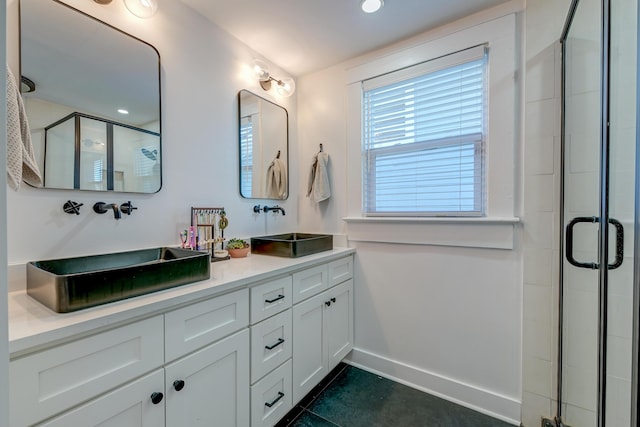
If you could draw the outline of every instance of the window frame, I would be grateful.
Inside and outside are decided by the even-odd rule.
[[[487,81],[488,59],[488,50],[486,45],[482,44],[394,71],[390,73],[368,79],[362,82],[362,168],[363,172],[362,215],[366,217],[384,216],[389,217],[481,217],[486,215],[485,165],[485,148],[487,121],[488,87]],[[371,108],[369,94],[382,90],[397,95],[396,99],[384,94],[385,103],[398,100],[405,97],[399,95],[394,87],[412,88],[414,83],[421,85],[434,78],[440,79],[433,74],[446,75],[452,70],[470,64],[480,64],[479,73],[482,78],[480,83],[482,94],[479,102],[473,105],[480,108],[481,117],[466,134],[441,136],[432,132],[413,137],[415,141],[409,142],[395,138],[392,146],[383,141],[375,141],[370,122],[371,118],[383,113]],[[416,156],[428,155],[428,150],[467,145],[473,144],[473,206],[468,209],[437,209],[435,205],[427,209],[428,201],[423,202],[424,209],[409,210],[401,207],[402,201],[398,198],[395,211],[393,206],[377,206],[378,180],[376,169],[376,161],[379,156],[416,152]],[[406,104],[404,110],[393,118],[400,119],[409,115],[415,116],[414,128],[430,118],[423,113],[417,114],[406,110]],[[424,90],[420,92],[421,100],[429,104],[435,100]],[[434,187],[434,191],[429,191],[428,195],[435,195],[440,188]],[[411,129],[404,128],[405,134],[411,133]],[[433,88],[441,91],[444,87],[438,86]],[[447,84],[453,83],[456,79],[450,79]],[[429,187],[419,184],[423,190]],[[415,107],[425,107],[421,104]],[[412,193],[402,193],[410,196]],[[376,147],[377,143],[383,146]]]
[[[408,41],[399,46],[369,55],[351,63],[345,71],[347,127],[347,164],[354,165],[347,169],[347,193],[345,222],[350,241],[359,242],[381,242],[509,249],[513,249],[515,238],[515,226],[519,221],[520,201],[517,197],[519,184],[517,173],[521,168],[522,114],[522,82],[517,71],[523,65],[517,53],[520,45],[517,29],[518,18],[514,10],[506,10],[503,15],[493,16],[482,22],[470,20],[438,29]],[[362,81],[462,50],[485,43],[491,53],[487,71],[488,99],[485,155],[486,181],[486,213],[484,217],[366,217],[363,213],[363,184],[361,160],[363,123],[362,110]]]

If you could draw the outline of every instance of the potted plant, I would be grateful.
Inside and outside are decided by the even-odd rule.
[[[246,257],[249,252],[250,248],[249,243],[242,239],[232,238],[227,243],[226,248],[229,254],[233,258],[237,258]]]

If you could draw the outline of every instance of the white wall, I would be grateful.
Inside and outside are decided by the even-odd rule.
[[[517,232],[513,250],[507,250],[349,241],[356,248],[355,309],[355,350],[350,358],[354,363],[514,423],[519,423],[521,388],[522,247]],[[491,10],[421,35],[391,47],[300,78],[298,82],[298,133],[300,148],[299,174],[303,177],[308,171],[311,158],[321,142],[331,157],[332,198],[315,205],[307,199],[300,199],[300,226],[304,229],[328,232],[349,232],[349,228],[341,218],[347,216],[349,200],[358,196],[348,185],[348,173],[358,173],[360,166],[346,164],[348,115],[346,79],[347,71],[370,61],[387,57],[401,49],[423,43],[504,15],[518,9],[522,3],[512,1],[509,5]],[[517,159],[499,165],[512,170],[519,169]],[[376,224],[380,233],[388,231],[384,225]],[[520,143],[515,142],[513,149],[520,153]]]
[[[30,260],[99,253],[179,243],[178,233],[190,222],[190,206],[225,206],[230,223],[225,235],[243,237],[268,233],[289,231],[297,228],[298,181],[297,170],[292,170],[290,196],[287,201],[278,201],[286,210],[286,216],[275,214],[253,214],[253,204],[271,202],[241,199],[238,187],[237,92],[244,88],[284,106],[289,111],[290,129],[290,156],[296,157],[296,98],[275,98],[263,91],[256,82],[248,78],[248,66],[256,55],[248,48],[177,1],[163,1],[156,15],[144,21],[129,14],[122,2],[113,2],[106,7],[84,0],[68,0],[67,3],[154,45],[160,53],[162,65],[163,188],[158,194],[146,195],[33,189],[23,184],[18,192],[9,191],[7,199],[9,264],[19,264]],[[131,200],[139,209],[130,216],[117,221],[110,214],[96,215],[91,208],[96,201],[121,203]],[[18,69],[17,21],[17,0],[10,0],[8,5],[9,47],[9,63],[14,70]],[[84,203],[80,216],[64,214],[61,206],[69,199]]]

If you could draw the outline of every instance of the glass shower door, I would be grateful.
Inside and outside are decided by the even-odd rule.
[[[565,254],[562,267],[562,345],[561,409],[562,419],[568,426],[596,427],[598,377],[598,328],[599,308],[598,304],[599,272],[594,266],[598,259],[598,249],[600,188],[601,80],[602,76],[600,64],[602,43],[599,30],[602,18],[600,0],[580,0],[563,45],[564,98],[563,135],[564,140],[563,183],[563,209],[565,237]],[[568,260],[594,265],[577,266]]]
[[[632,357],[634,261],[634,230],[636,155],[637,32],[637,0],[612,0],[610,11],[610,51],[609,74],[610,85],[609,96],[610,119],[609,134],[609,216],[618,220],[623,225],[625,234],[623,262],[620,268],[608,271],[607,301],[606,362],[605,378],[606,382],[605,419],[607,427],[631,427],[632,393]]]
[[[562,321],[560,351],[559,405],[558,413],[563,425],[575,427],[630,426],[631,402],[634,260],[635,156],[637,7],[636,0],[575,0],[567,29],[563,37],[563,199],[564,251],[561,283]]]

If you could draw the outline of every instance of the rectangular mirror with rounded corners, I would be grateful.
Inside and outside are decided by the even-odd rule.
[[[43,178],[45,188],[144,193],[154,193],[160,190],[162,183],[161,165],[160,60],[157,50],[149,44],[56,0],[20,0],[21,85],[31,132],[34,149]]]
[[[238,95],[239,109],[239,153],[240,165],[239,169],[240,195],[245,198],[282,200],[287,199],[289,190],[288,179],[289,174],[288,165],[288,114],[285,108],[245,90],[241,90]]]

